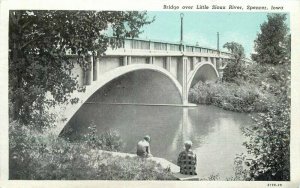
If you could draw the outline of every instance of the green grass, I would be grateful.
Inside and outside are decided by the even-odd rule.
[[[171,172],[167,169],[163,169],[161,165],[153,161],[143,159],[136,157],[127,157],[125,158],[101,152],[95,145],[89,142],[70,142],[62,138],[59,138],[51,134],[43,134],[33,131],[26,127],[18,125],[15,121],[10,124],[10,152],[9,169],[10,179],[43,180],[175,180]],[[105,148],[108,144],[104,144]]]
[[[265,92],[260,91],[259,89],[252,84],[239,85],[235,83],[206,83],[200,82],[194,86],[190,91],[189,96],[190,101],[194,103],[201,104],[211,104],[224,109],[233,111],[242,112],[263,112],[267,110],[267,105],[274,101],[274,96]]]

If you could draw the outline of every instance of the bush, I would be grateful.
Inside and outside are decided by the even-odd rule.
[[[207,177],[205,177],[198,180],[202,181],[220,181],[220,175],[218,174],[211,174]]]
[[[290,180],[290,98],[290,63],[283,63],[285,64],[274,66],[260,66],[265,72],[261,75],[261,79],[264,84],[262,84],[264,90],[271,93],[276,97],[276,101],[274,103],[270,103],[267,107],[267,112],[258,114],[253,117],[254,122],[253,127],[244,130],[245,134],[250,140],[244,143],[251,157],[251,162],[247,163],[249,167],[249,174],[252,180],[282,180],[286,181]]]
[[[137,158],[124,158],[111,155],[102,151],[98,147],[93,147],[93,141],[77,142],[70,142],[64,139],[51,134],[43,134],[32,130],[27,127],[20,125],[16,122],[10,122],[9,157],[9,175],[10,179],[45,180],[104,180],[108,179],[121,180],[167,180],[174,179],[171,172],[166,169],[163,169],[160,165],[153,161]],[[114,136],[108,135],[102,137],[104,137],[111,141]],[[107,147],[106,143],[101,146]],[[115,144],[107,144],[111,146]],[[112,149],[116,149],[114,146]]]
[[[243,181],[250,180],[248,171],[249,169],[245,164],[246,159],[246,155],[242,153],[241,154],[237,154],[234,160],[234,173],[235,173],[233,177],[230,177],[225,180],[229,181]]]
[[[216,106],[220,107],[226,110],[241,112],[263,112],[267,110],[267,104],[274,102],[274,97],[270,94],[262,92],[258,89],[254,85],[250,84],[239,85],[235,83],[207,83],[200,82],[194,86],[189,93],[189,97],[190,101],[199,104],[212,104]]]
[[[189,93],[189,97],[190,101],[199,104],[211,104],[212,102],[212,98],[211,91],[209,85],[204,83],[200,81],[192,88],[191,89]]]
[[[244,133],[248,139],[244,144],[248,151],[247,160],[244,154],[236,158],[236,175],[229,180],[265,180],[286,181],[290,180],[290,94],[290,63],[284,63],[277,65],[264,65],[256,64],[250,65],[246,68],[241,69],[243,78],[239,77],[231,77],[231,82],[217,83],[198,83],[191,89],[190,96],[191,102],[197,103],[212,104],[227,110],[243,112],[262,112],[257,114],[253,114],[253,118],[254,122],[252,126],[245,129]],[[249,167],[245,168],[244,163]]]
[[[236,80],[241,78],[243,74],[243,71],[244,67],[240,64],[242,63],[237,63],[232,61],[228,61],[226,68],[224,70],[223,77],[223,81],[228,82],[235,82]]]
[[[288,181],[290,178],[290,105],[287,103],[278,103],[280,104],[273,105],[269,107],[269,111],[266,113],[259,113],[254,119],[255,123],[252,129],[245,129],[245,134],[250,140],[244,143],[250,155],[253,156],[250,163],[248,163],[250,176],[254,180],[283,180]]]
[[[108,159],[107,163],[110,165],[101,164],[98,169],[103,173],[99,173],[97,179],[110,180],[175,180],[175,179],[170,171],[166,169],[163,169],[160,165],[153,161],[146,159],[138,157],[131,158],[131,157],[122,158],[120,157],[115,157],[113,158],[108,158]]]
[[[92,149],[97,149],[111,151],[119,151],[121,150],[123,146],[122,144],[123,142],[118,131],[116,130],[109,130],[104,132],[100,134],[97,133],[96,125],[94,123],[90,123],[92,124],[88,127],[88,133],[83,136],[80,141],[85,143]]]

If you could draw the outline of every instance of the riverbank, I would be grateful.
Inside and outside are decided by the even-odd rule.
[[[253,64],[253,65],[244,66],[242,67],[238,77],[233,77],[227,80],[231,80],[215,83],[206,82],[208,83],[199,82],[190,90],[189,95],[190,102],[198,104],[204,104],[213,105],[227,110],[239,112],[267,112],[270,106],[277,104],[281,94],[280,91],[286,87],[285,82],[289,80],[290,69],[286,64],[274,66]],[[284,90],[289,91],[289,87]]]
[[[161,107],[133,106],[117,106],[107,107],[111,109],[110,113],[113,118],[113,122],[107,121],[104,117],[110,117],[108,114],[90,109],[96,114],[101,114],[103,119],[90,119],[93,123],[105,122],[105,124],[98,124],[93,126],[89,126],[81,122],[84,129],[76,129],[79,125],[66,130],[70,130],[69,135],[74,134],[71,136],[62,138],[76,143],[75,137],[79,136],[83,136],[84,141],[83,146],[88,145],[87,152],[92,148],[99,148],[99,150],[105,150],[129,153],[135,153],[136,144],[145,130],[151,137],[151,150],[153,155],[161,157],[175,164],[176,164],[178,153],[182,150],[183,142],[187,137],[194,138],[198,138],[193,140],[193,147],[197,152],[198,160],[197,171],[200,180],[215,180],[218,173],[220,175],[218,180],[226,180],[230,176],[234,176],[235,172],[232,170],[235,154],[242,152],[239,148],[241,148],[243,139],[240,130],[239,124],[248,125],[251,119],[246,115],[223,110],[213,106],[201,106],[194,108]],[[33,137],[40,137],[42,140],[49,139],[48,130],[45,130],[45,135],[40,135],[33,131],[25,131]],[[222,150],[222,148],[229,148],[223,151],[224,156],[214,155],[216,151]],[[134,131],[136,126],[142,127],[142,132]],[[122,114],[128,122],[124,121],[125,120],[117,114]],[[144,112],[137,115],[131,112]],[[16,132],[12,130],[11,133],[20,136]],[[58,139],[57,143],[66,144]],[[45,141],[46,145],[53,145],[49,142]],[[40,168],[48,168],[48,165],[44,165]],[[214,168],[206,164],[214,164]],[[16,151],[14,146],[10,151]],[[90,116],[83,116],[84,120]],[[149,117],[156,117],[154,121]],[[39,154],[38,150],[32,153]],[[62,161],[55,159],[57,163]],[[105,128],[109,125],[109,130]],[[23,132],[21,128],[18,132]],[[23,145],[21,140],[19,145]],[[59,147],[62,151],[64,147]],[[206,141],[205,145],[201,144]],[[86,113],[93,114],[88,111]],[[70,159],[66,159],[68,163]],[[77,119],[78,123],[81,120]],[[184,127],[181,126],[184,122]],[[40,149],[40,146],[35,147]],[[64,170],[68,173],[68,170]]]
[[[230,78],[221,83],[198,83],[190,92],[190,96],[191,102],[201,104],[210,104],[228,110],[240,112],[253,112],[252,117],[253,121],[252,126],[243,129],[243,134],[249,139],[243,144],[247,150],[247,155],[241,154],[242,158],[241,163],[243,167],[239,170],[244,174],[241,179],[250,180],[290,180],[290,121],[291,89],[290,64],[289,62],[276,65],[253,64],[247,67],[242,67],[238,75],[232,78],[231,74],[226,75]]]
[[[246,84],[240,85],[236,83],[207,83],[199,82],[191,89],[189,94],[189,98],[192,103],[213,105],[221,108],[227,110],[238,112],[266,112],[268,104],[273,103],[275,97],[268,93],[260,91],[258,88],[251,84]]]
[[[166,161],[160,160],[147,160],[137,157],[115,155],[114,152],[105,152],[94,146],[100,146],[90,142],[96,137],[90,137],[91,140],[85,142],[75,143],[56,136],[50,133],[40,133],[31,130],[27,127],[18,125],[16,122],[10,123],[10,151],[9,178],[14,180],[18,179],[27,180],[176,180],[172,173],[173,167],[167,168]],[[102,144],[108,148],[117,148],[109,145],[104,139],[98,139]]]

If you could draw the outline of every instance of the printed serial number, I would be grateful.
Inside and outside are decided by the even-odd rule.
[[[273,187],[277,186],[275,187],[281,187],[283,185],[279,183],[278,184],[274,183],[270,183],[266,185],[269,187],[273,186],[271,187],[275,186]]]

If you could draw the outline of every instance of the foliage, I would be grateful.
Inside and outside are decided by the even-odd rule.
[[[236,70],[234,64],[228,64],[228,68],[224,70],[225,82],[221,84],[219,83],[198,83],[191,89],[190,98],[193,102],[211,104],[221,107],[228,110],[247,112],[262,112],[253,115],[253,125],[244,130],[247,140],[244,144],[247,149],[248,155],[242,154],[235,159],[235,167],[236,175],[229,180],[282,180],[286,181],[290,180],[290,115],[291,83],[290,46],[291,40],[290,35],[287,35],[288,29],[285,23],[286,18],[286,14],[268,14],[268,21],[261,25],[261,32],[255,41],[255,49],[257,53],[252,58],[257,62],[250,65],[240,65],[241,69]]]
[[[236,61],[234,62],[240,63],[243,58],[245,57],[244,48],[241,44],[234,42],[228,42],[223,45],[223,48],[227,48],[232,55],[232,58]]]
[[[284,64],[274,65],[269,65],[259,64],[253,65],[248,67],[246,71],[243,72],[245,82],[248,83],[254,84],[261,90],[270,93],[274,95],[278,98],[285,96],[289,97],[290,95],[290,82],[291,76],[290,63],[282,63]]]
[[[118,180],[170,180],[174,179],[170,171],[163,169],[160,165],[153,161],[136,157],[129,157],[125,158],[111,155],[111,154],[101,150],[92,148],[87,143],[83,142],[74,143],[53,135],[51,134],[42,134],[39,132],[34,131],[25,126],[21,126],[16,122],[10,122],[9,157],[9,179],[47,180]]]
[[[286,22],[285,24],[286,18],[286,14],[281,14],[278,13],[274,14],[268,14],[268,20],[260,26],[261,32],[257,34],[257,38],[255,41],[255,47],[256,54],[253,54],[252,57],[253,60],[259,63],[266,64],[279,64],[285,62],[290,61],[290,34],[288,37],[288,28]]]
[[[203,104],[212,104],[216,106],[220,107],[226,110],[241,112],[262,112],[267,110],[268,103],[274,102],[274,96],[267,93],[262,92],[258,89],[257,89],[255,85],[250,84],[244,85],[239,85],[235,83],[229,83],[225,82],[223,83],[207,83],[199,82],[191,89],[189,94],[189,98],[191,102]]]
[[[276,91],[277,102],[268,106],[268,111],[265,113],[260,113],[253,117],[255,123],[252,128],[245,130],[245,135],[251,139],[243,144],[248,148],[248,153],[252,155],[251,162],[248,163],[250,170],[249,172],[253,180],[282,180],[286,181],[290,180],[290,101],[291,97],[290,88],[290,64],[288,62],[281,65],[275,66],[270,70],[266,77],[269,81],[274,80],[270,82],[273,87],[266,89],[270,92]]]
[[[158,164],[150,159],[146,159],[138,157],[126,157],[125,159],[121,157],[116,157],[108,160],[110,165],[102,165],[100,169],[102,173],[99,178],[100,179],[111,180],[175,180],[175,179],[172,174],[168,169],[163,169],[160,164]]]
[[[290,178],[290,134],[290,105],[283,103],[278,105],[270,106],[268,113],[261,113],[254,119],[255,123],[254,127],[250,129],[245,129],[245,135],[251,139],[248,142],[244,143],[247,149],[248,149],[248,153],[254,156],[249,164],[251,178],[255,180],[283,180],[288,181]]]
[[[234,42],[226,42],[223,47],[228,49],[232,55],[232,59],[226,61],[227,64],[224,70],[223,76],[223,80],[229,82],[231,82],[241,77],[243,68],[242,63],[243,58],[245,58],[245,55],[243,46],[241,44]]]
[[[211,174],[207,177],[201,178],[198,180],[203,181],[220,181],[220,175],[218,174]]]
[[[290,86],[290,66],[289,62],[278,65],[265,65],[257,64],[249,66],[245,70],[243,79],[237,79],[232,83],[225,82],[221,84],[219,83],[198,83],[195,87],[191,89],[190,98],[193,102],[211,104],[221,107],[228,110],[248,112],[262,112],[264,113],[253,114],[254,124],[243,131],[248,138],[248,141],[244,143],[248,151],[247,160],[244,155],[235,160],[238,165],[236,169],[236,175],[231,180],[290,180],[290,151],[289,147],[290,141]],[[246,169],[241,162],[245,163],[249,166]]]
[[[226,66],[223,71],[223,74],[222,81],[229,82],[234,82],[242,77],[243,69],[242,65],[231,60],[227,60],[226,65]]]
[[[242,153],[243,154],[237,154],[235,159],[234,160],[234,173],[235,173],[233,177],[230,177],[225,180],[229,181],[241,181],[250,180],[248,172],[248,169],[246,165],[245,164],[246,159],[246,155]]]
[[[76,78],[71,76],[71,71],[74,66],[74,62],[66,55],[69,50],[76,55],[77,62],[86,70],[90,68],[88,62],[91,55],[96,56],[102,56],[107,49],[108,43],[114,47],[118,46],[124,37],[136,37],[140,33],[143,26],[150,23],[145,12],[127,11],[129,12],[113,11],[69,11],[53,10],[49,11],[41,10],[13,10],[9,12],[9,97],[11,110],[10,119],[17,120],[24,125],[34,124],[41,127],[49,125],[46,123],[39,124],[39,122],[44,122],[48,115],[46,110],[54,105],[69,102],[77,102],[77,99],[70,99],[70,95],[75,89],[83,90],[77,84]],[[109,36],[114,37],[114,40],[109,40]]]
[[[122,144],[123,142],[118,131],[116,130],[109,130],[104,132],[100,134],[98,134],[96,129],[96,125],[92,123],[88,128],[89,132],[83,136],[84,137],[80,140],[82,141],[88,146],[92,149],[98,149],[110,151],[119,151],[121,150],[123,145]]]

